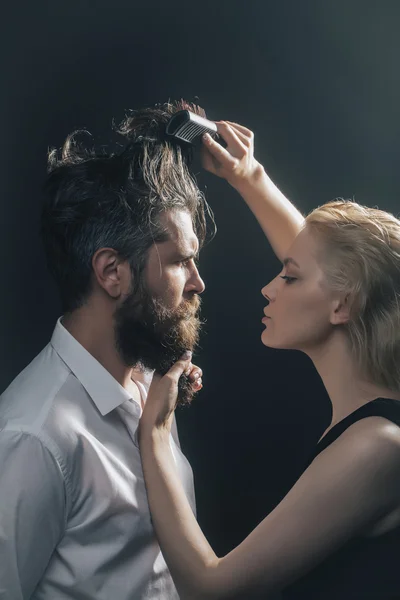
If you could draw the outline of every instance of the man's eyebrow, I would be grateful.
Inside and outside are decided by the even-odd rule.
[[[198,259],[200,250],[199,244],[197,240],[197,239],[192,241],[194,242],[191,244],[192,248],[187,252],[186,256],[187,259],[191,259],[192,258],[196,260]],[[190,244],[189,247],[190,249]]]
[[[196,252],[192,251],[188,253],[178,253],[179,259],[182,260],[189,260],[191,259],[198,260],[199,256],[199,251]]]
[[[290,263],[292,264],[299,268],[300,268],[300,265],[291,257],[286,257],[288,258],[284,258],[282,262],[284,266],[288,266],[286,265]]]

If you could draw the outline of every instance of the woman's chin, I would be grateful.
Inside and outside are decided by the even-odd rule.
[[[272,348],[276,347],[272,342],[271,337],[268,333],[267,329],[266,329],[262,332],[261,337],[262,344],[268,347]]]
[[[266,330],[268,329],[266,329],[262,332],[261,336],[261,340],[263,344],[267,347],[275,349],[294,349],[293,346],[285,344],[280,343],[275,339],[273,339],[271,333]]]

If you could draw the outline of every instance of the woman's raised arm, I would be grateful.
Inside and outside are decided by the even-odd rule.
[[[304,223],[304,217],[274,184],[265,171],[263,167],[254,157],[254,135],[250,130],[240,125],[226,121],[216,122],[219,133],[228,145],[225,149],[208,135],[204,137],[202,160],[204,168],[210,172],[227,180],[230,185],[236,189],[243,198],[257,219],[278,258],[282,260]]]

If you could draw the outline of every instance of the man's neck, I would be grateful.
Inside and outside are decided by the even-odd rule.
[[[132,394],[136,389],[136,396],[134,399],[141,404],[139,390],[132,380],[132,368],[126,366],[122,361],[116,349],[112,315],[105,314],[97,315],[95,310],[91,307],[84,306],[69,314],[64,316],[61,321],[62,325],[116,380],[117,382]]]

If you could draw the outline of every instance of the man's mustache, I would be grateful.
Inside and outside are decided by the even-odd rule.
[[[188,317],[191,317],[196,315],[200,309],[201,301],[200,297],[198,295],[194,295],[190,300],[183,300],[182,305],[182,310],[186,313]]]
[[[167,309],[158,301],[156,301],[158,318],[161,323],[166,321],[168,322],[172,321],[177,322],[183,320],[187,320],[191,319],[196,316],[200,309],[201,303],[200,297],[196,294],[191,298],[182,300],[182,301],[178,308],[177,308],[172,311]]]

